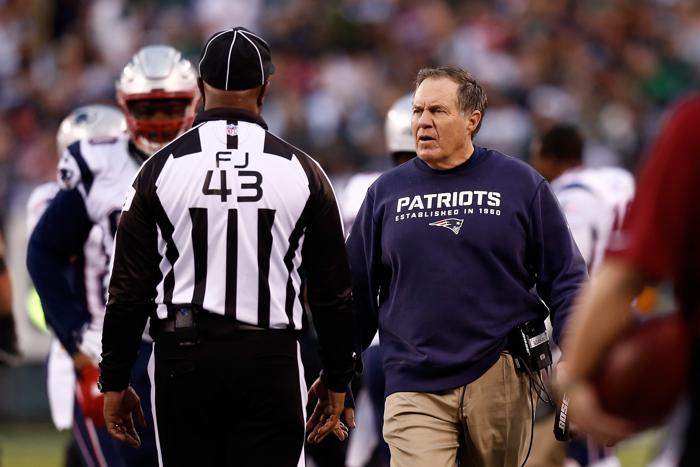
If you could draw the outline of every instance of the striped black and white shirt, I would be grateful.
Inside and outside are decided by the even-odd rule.
[[[126,198],[117,233],[103,338],[103,386],[126,387],[130,365],[136,353],[135,343],[148,315],[167,318],[169,305],[192,304],[242,323],[273,329],[301,329],[304,288],[319,337],[327,383],[342,391],[354,368],[351,283],[339,210],[330,182],[316,160],[269,132],[261,116],[238,109],[209,109],[198,116],[193,127],[150,158],[141,167]]]

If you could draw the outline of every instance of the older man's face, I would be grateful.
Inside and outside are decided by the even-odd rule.
[[[413,101],[412,132],[416,145],[417,155],[432,167],[441,168],[450,160],[466,152],[471,148],[471,133],[469,129],[469,118],[460,112],[457,98],[458,84],[449,78],[441,77],[425,79],[416,90]]]

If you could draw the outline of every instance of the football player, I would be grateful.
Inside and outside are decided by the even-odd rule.
[[[47,389],[52,420],[57,429],[62,430],[73,428],[75,445],[81,459],[96,459],[93,441],[101,439],[108,441],[106,430],[100,428],[73,402],[77,396],[87,408],[93,400],[93,407],[102,401],[90,388],[89,367],[94,368],[94,357],[89,357],[88,340],[83,341],[81,337],[94,321],[99,322],[103,312],[102,282],[104,275],[104,256],[99,227],[93,227],[81,253],[70,258],[70,265],[66,267],[65,272],[71,284],[71,293],[84,303],[77,314],[62,313],[57,316],[51,308],[45,312],[46,320],[54,333],[47,362]],[[62,154],[70,144],[84,138],[115,138],[126,133],[126,122],[121,110],[111,106],[97,104],[80,107],[69,114],[61,123],[57,135],[58,155]],[[31,233],[48,205],[61,188],[56,181],[43,184],[34,189],[27,202],[27,232]],[[71,451],[66,465],[84,465],[84,461],[70,459]],[[107,458],[114,449],[110,445],[107,449]],[[84,384],[76,385],[78,378]],[[72,349],[72,356],[65,348]],[[86,391],[76,392],[82,387]]]
[[[566,217],[577,245],[588,265],[589,273],[594,272],[599,266],[605,251],[621,228],[623,219],[634,195],[635,189],[634,177],[626,170],[618,167],[603,167],[593,168],[583,167],[583,137],[576,127],[566,124],[558,124],[543,133],[534,145],[532,162],[534,167],[549,181]]]
[[[395,101],[388,112],[385,122],[385,134],[386,146],[394,166],[399,165],[416,156],[415,147],[411,133],[410,123],[412,112],[412,94],[407,94]],[[380,176],[382,172],[369,172],[354,174],[347,182],[339,197],[343,219],[345,232],[348,233],[363,201],[370,185]]]
[[[532,164],[550,183],[565,215],[575,241],[587,265],[591,278],[595,282],[595,272],[599,267],[607,248],[614,242],[622,226],[623,219],[634,196],[635,189],[634,176],[624,169],[616,167],[589,168],[584,166],[583,153],[584,143],[582,134],[575,126],[567,124],[556,124],[541,134],[533,144]],[[564,465],[566,446],[554,440],[552,435],[553,415],[539,419],[536,427],[532,461],[536,465],[545,465],[549,466]],[[568,447],[568,456],[583,465],[610,458],[612,449],[575,439]]]
[[[99,315],[92,318],[77,339],[66,339],[61,343],[71,355],[83,378],[89,376],[91,392],[98,375],[96,368],[101,354],[101,332],[109,267],[117,224],[125,194],[138,168],[152,154],[191,126],[199,98],[195,73],[190,63],[174,48],[166,46],[147,46],[138,51],[124,68],[116,84],[118,102],[126,118],[128,132],[122,136],[102,136],[82,139],[69,145],[62,154],[58,167],[58,180],[61,188],[47,207],[33,231],[28,246],[27,265],[47,316],[81,316],[92,299]],[[147,370],[152,345],[145,336],[131,378],[132,385],[140,396],[148,421],[147,432],[141,434],[142,446],[136,451],[119,442],[121,459],[106,460],[96,447],[93,461],[98,465],[157,465],[156,444],[150,412],[150,386]],[[102,267],[99,284],[93,284],[95,291],[86,285],[85,298],[73,294],[68,272],[72,259],[80,255],[88,244],[95,244],[95,250],[85,254]],[[102,412],[97,402],[82,400],[83,411]],[[99,415],[90,421],[99,423]]]

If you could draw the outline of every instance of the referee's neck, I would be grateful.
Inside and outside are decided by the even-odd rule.
[[[232,103],[210,100],[205,100],[204,111],[216,108],[225,108],[245,110],[254,113],[258,115],[261,114],[262,107],[255,104],[255,102],[252,103],[248,102],[242,102]]]
[[[202,92],[204,100],[204,110],[208,110],[214,108],[232,108],[245,110],[259,115],[262,111],[263,103],[267,88],[265,85],[250,89],[234,91],[227,91],[218,89],[211,86],[206,83],[202,83],[203,85],[200,89]]]

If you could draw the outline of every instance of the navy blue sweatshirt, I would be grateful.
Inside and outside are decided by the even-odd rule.
[[[400,391],[437,392],[473,382],[495,363],[506,346],[507,335],[518,324],[546,316],[545,302],[550,311],[556,342],[559,338],[576,292],[586,277],[585,263],[572,238],[558,203],[545,180],[527,164],[493,150],[476,147],[472,157],[462,165],[449,170],[433,170],[418,157],[384,174],[370,187],[348,238],[348,247],[354,286],[353,291],[364,347],[368,346],[378,326],[386,376],[386,395]]]

